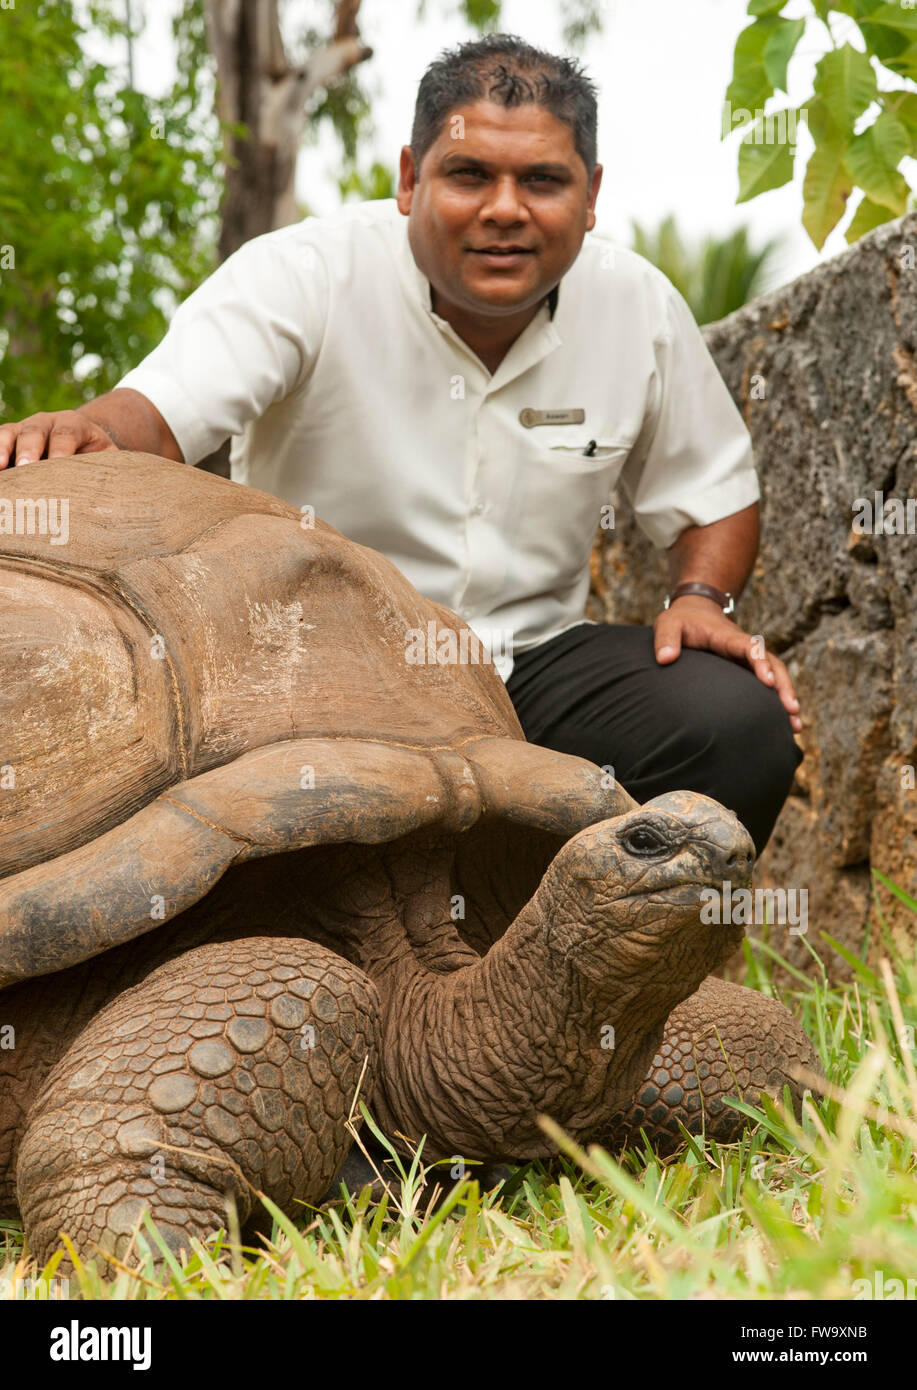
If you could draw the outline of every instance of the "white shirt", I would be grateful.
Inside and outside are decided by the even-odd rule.
[[[508,679],[513,655],[584,621],[591,547],[613,486],[620,487],[652,544],[667,548],[687,526],[713,523],[759,498],[750,437],[685,302],[666,278],[643,258],[591,233],[561,284],[554,318],[544,304],[492,375],[447,322],[432,311],[430,287],[409,250],[407,223],[393,200],[347,206],[329,218],[313,218],[247,242],[180,306],[162,343],[118,384],[146,395],[165,418],[187,462],[196,463],[232,435],[231,477],[313,512],[352,539],[384,553],[424,595],[460,614],[493,649],[500,674]],[[524,411],[557,412],[571,423],[522,424]]]

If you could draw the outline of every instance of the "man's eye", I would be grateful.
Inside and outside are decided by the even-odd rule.
[[[484,177],[484,171],[472,168],[471,168],[453,170],[454,175],[465,177]]]
[[[560,181],[555,176],[541,173],[537,173],[530,176],[530,179],[534,181],[542,181],[554,183],[558,183]]]

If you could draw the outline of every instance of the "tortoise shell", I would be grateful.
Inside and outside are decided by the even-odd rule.
[[[416,634],[442,630],[477,641],[458,616],[421,596],[389,560],[272,496],[148,454],[107,452],[36,463],[4,474],[0,494],[0,702],[0,984],[68,965],[156,926],[200,899],[231,862],[332,840],[381,841],[432,823],[462,831],[490,810],[563,836],[635,805],[621,789],[607,789],[594,765],[527,745],[499,673],[488,660],[417,660]]]

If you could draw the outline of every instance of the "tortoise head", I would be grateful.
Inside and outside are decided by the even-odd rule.
[[[701,908],[728,882],[739,888],[749,884],[755,855],[752,840],[733,813],[701,794],[676,792],[659,797],[631,812],[584,829],[568,841],[550,864],[541,888],[553,905],[548,912],[550,950],[560,952],[590,980],[621,983],[625,978],[688,974],[701,978],[724,962],[742,940],[742,926],[704,922]]]

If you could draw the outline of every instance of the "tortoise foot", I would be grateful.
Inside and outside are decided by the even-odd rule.
[[[798,1118],[805,1089],[790,1072],[797,1065],[821,1075],[823,1070],[809,1039],[793,1015],[780,1003],[745,987],[708,976],[698,991],[673,1010],[666,1024],[663,1041],[630,1107],[615,1114],[596,1141],[610,1149],[642,1145],[641,1128],[659,1155],[669,1156],[685,1141],[679,1123],[693,1135],[703,1135],[719,1143],[736,1142],[749,1122],[741,1113],[724,1104],[725,1097],[735,1097],[757,1106],[762,1092],[780,1098],[786,1083]]]
[[[16,1168],[18,1197],[32,1254],[44,1262],[59,1246],[59,1232],[66,1232],[80,1253],[90,1258],[97,1248],[124,1260],[146,1211],[173,1252],[188,1251],[192,1237],[205,1239],[227,1223],[227,1198],[234,1199],[242,1226],[260,1212],[259,1190],[293,1217],[324,1192],[352,1142],[346,1123],[355,1092],[371,1096],[377,1025],[376,991],[360,970],[333,953],[303,940],[257,937],[209,944],[175,958],[119,997],[95,1017],[49,1075],[30,1113]]]

